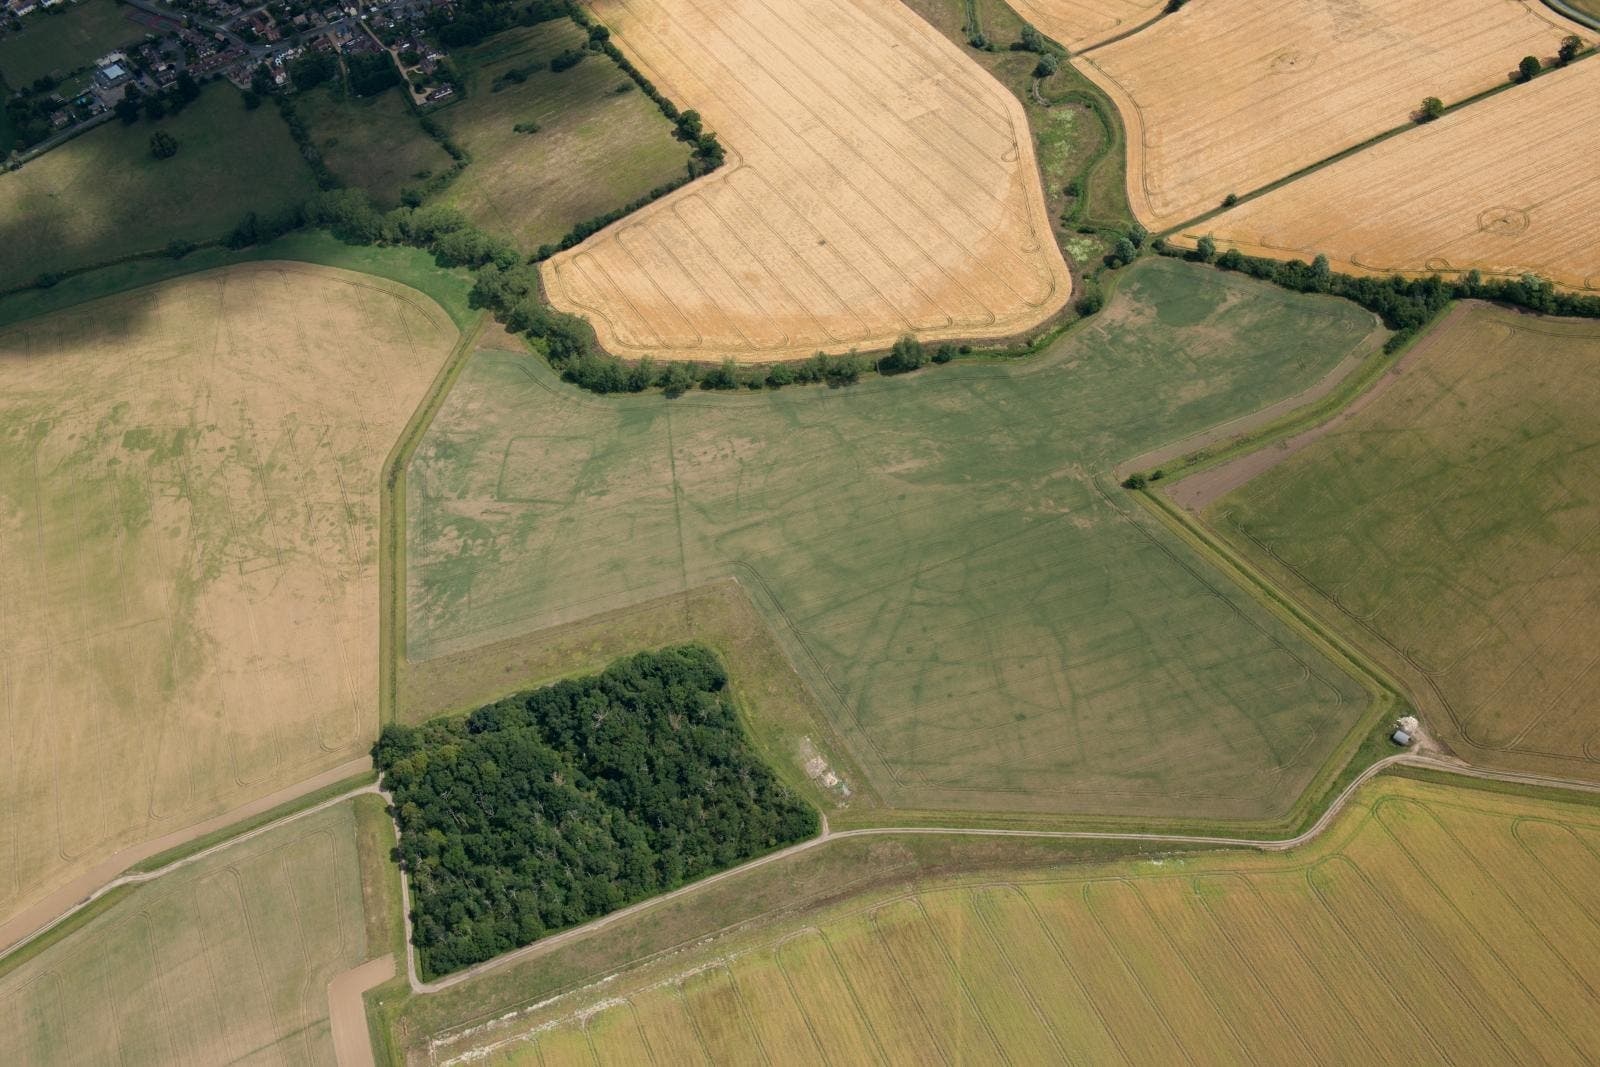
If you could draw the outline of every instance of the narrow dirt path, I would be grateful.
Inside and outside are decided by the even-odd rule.
[[[371,758],[363,756],[296,784],[257,799],[215,817],[117,851],[80,876],[27,907],[0,926],[0,957],[31,941],[118,886],[144,882],[217,850],[218,845],[149,873],[123,874],[130,866],[348,779],[372,770]],[[374,791],[376,786],[368,786],[304,811],[298,812],[244,835],[230,838],[223,844],[234,843],[360,792]]]
[[[391,952],[337,975],[328,986],[329,1014],[337,1067],[375,1067],[376,1062],[362,994],[393,977],[396,971],[395,957]]]
[[[1308,830],[1288,838],[1267,840],[1221,836],[1089,831],[1040,831],[997,829],[924,827],[875,827],[832,832],[824,818],[821,833],[814,838],[614,912],[432,982],[422,982],[417,971],[411,926],[408,878],[401,874],[403,911],[406,925],[407,979],[413,993],[435,993],[512,964],[541,956],[567,943],[646,910],[842,838],[920,834],[1072,840],[1119,841],[1177,845],[1202,845],[1276,852],[1302,847],[1325,832],[1361,785],[1390,767],[1403,765],[1443,771],[1468,777],[1588,792],[1600,792],[1600,785],[1536,775],[1478,769],[1450,758],[1417,751],[1406,751],[1381,759],[1355,777]]]

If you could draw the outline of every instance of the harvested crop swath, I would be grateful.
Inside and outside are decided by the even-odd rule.
[[[626,54],[680,107],[698,110],[729,151],[724,168],[617,223],[542,266],[548,297],[559,308],[590,317],[605,347],[620,355],[755,360],[801,357],[817,351],[884,348],[905,332],[936,339],[1002,337],[1028,330],[1059,310],[1070,295],[1071,280],[1050,231],[1021,104],[946,39],[902,5],[846,0],[712,0],[605,0],[594,9]]]
[[[456,336],[443,310],[409,289],[338,271],[280,263],[206,273],[83,305],[0,331],[0,717],[15,760],[0,778],[0,917],[44,895],[123,846],[177,830],[363,754],[376,731],[377,532],[381,465]]]
[[[1220,244],[1261,256],[1308,259],[1325,253],[1339,270],[1385,273],[1480,272],[1512,276],[1531,271],[1574,289],[1600,290],[1600,165],[1600,123],[1586,120],[1600,94],[1600,61],[1580,62],[1374,146],[1236,208],[1181,235],[1186,245],[1211,232]]]
[[[1436,96],[1448,104],[1504,82],[1525,54],[1552,60],[1563,36],[1582,30],[1531,0],[1462,0],[1446,5],[1420,0],[1380,4],[1330,4],[1322,0],[1238,0],[1190,4],[1144,31],[1079,59],[1079,66],[1113,96],[1129,129],[1129,196],[1136,213],[1152,230],[1166,229],[1218,206],[1227,195],[1247,193],[1407,122],[1426,96]],[[1419,175],[1395,170],[1384,181],[1405,186]],[[1499,146],[1479,145],[1485,161],[1501,155]]]

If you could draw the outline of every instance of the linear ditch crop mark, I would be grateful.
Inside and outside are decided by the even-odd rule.
[[[943,958],[949,979],[953,981],[961,996],[986,1033],[992,1046],[1004,1062],[1011,1063],[1012,1058],[998,1037],[992,1023],[984,1014],[960,969],[955,963],[946,940],[928,914],[924,897],[919,894],[912,898],[912,906],[916,909],[932,943]]]
[[[886,137],[879,135],[877,139],[902,163],[906,164],[905,171],[917,174],[963,215],[976,231],[987,236],[993,232],[966,205],[964,199],[952,197],[945,193],[949,183],[929,177],[925,170]],[[977,248],[967,243],[940,223],[947,237],[962,247],[972,259],[1010,291],[1012,295],[1028,306],[1037,307],[1046,301],[1053,292],[1053,285],[1047,288],[1045,296],[1037,301],[1031,301],[1013,286],[1003,280],[997,271],[979,256]],[[977,180],[969,171],[954,165],[952,160],[952,170],[974,187],[980,196],[988,196],[1006,215],[1012,211],[1005,198],[994,193],[993,188]],[[837,68],[849,83],[854,85],[860,95],[857,99],[879,99],[881,94],[875,94],[864,88],[851,73],[848,65],[838,64]],[[918,128],[908,123],[902,123],[901,127],[922,143],[935,159],[939,153]],[[831,90],[824,89],[824,94],[854,119],[861,120],[862,116]],[[854,47],[854,40],[848,41],[840,40],[830,27],[822,26],[821,31],[833,36],[840,49],[860,50]],[[1034,267],[1011,249],[1006,247],[1018,267],[1027,272]],[[929,218],[940,219],[946,216],[945,208],[930,209],[925,205],[919,205]],[[784,20],[770,4],[762,3],[763,7],[792,31],[794,26]],[[778,45],[765,31],[755,29],[769,47],[776,49]],[[989,309],[990,325],[997,321],[994,312]],[[796,32],[793,38],[803,40],[807,39],[804,33]],[[958,138],[966,139],[959,126],[955,126]],[[791,59],[797,68],[804,70],[805,66]],[[889,178],[875,167],[873,167],[887,182]],[[872,124],[862,121],[863,127],[870,130]],[[1015,130],[1009,130],[1008,135],[1015,139]],[[909,198],[902,186],[901,193]]]
[[[1250,1045],[1235,1024],[1232,1015],[1224,1008],[1209,982],[1205,981],[1189,952],[1180,946],[1180,942],[1160,919],[1140,886],[1133,879],[1119,878],[1106,883],[1124,891],[1136,901],[1157,941],[1163,943],[1172,959],[1176,960],[1193,985],[1200,990],[1202,996],[1240,1051],[1248,1053]]]
[[[794,981],[781,959],[782,950],[789,941],[818,933],[815,927],[808,927],[777,942],[771,949],[771,958],[787,990],[790,1000],[805,1026],[807,1031],[824,1063],[834,1064],[817,1033],[816,1027],[795,986]]]
[[[885,224],[919,255],[927,266],[980,307],[984,306],[967,288],[963,282],[952,274],[878,202],[864,191],[845,171],[826,157],[810,138],[802,136],[775,107],[771,112],[795,141],[809,148],[844,187],[850,189],[879,222]],[[925,288],[902,268],[885,259],[886,263],[907,287],[921,295],[925,305],[945,317],[944,326],[953,326],[956,320]],[[842,137],[830,122],[788,88],[780,85],[781,91],[816,121],[818,126],[840,143],[849,145],[849,139]],[[721,68],[730,80],[741,85],[754,99],[763,99],[757,91],[742,83],[738,72],[729,68],[726,62],[707,50],[710,60]],[[764,69],[757,58],[736,42],[732,36],[718,28],[716,33],[743,55],[750,65],[744,69]],[[858,163],[864,163],[882,181],[889,182],[879,169],[858,155]],[[874,244],[863,229],[855,227],[856,236],[870,247]],[[750,136],[766,141],[751,127],[748,132]],[[683,58],[672,50],[681,63]],[[887,187],[895,189],[891,181]]]

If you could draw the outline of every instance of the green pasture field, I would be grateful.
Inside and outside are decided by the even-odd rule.
[[[1600,443],[1600,326],[1587,321],[1547,319],[1475,303],[1461,306],[1405,357],[1400,371],[1318,438],[1208,508],[1207,519],[1264,568],[1303,594],[1400,676],[1429,728],[1476,761],[1585,779],[1600,775],[1600,732],[1593,715],[1593,647],[1600,632],[1600,497],[1596,448]]]
[[[41,9],[22,19],[23,31],[0,36],[0,77],[14,89],[22,89],[41,77],[53,74],[60,76],[89,64],[111,50],[144,40],[148,30],[127,18],[123,7],[112,0],[83,0],[54,10]]]
[[[142,119],[129,126],[113,120],[0,177],[0,289],[26,284],[45,272],[57,272],[143,251],[161,249],[173,240],[210,241],[226,235],[247,212],[272,213],[294,207],[317,190],[312,176],[275,107],[246,111],[236,90],[225,84],[209,86],[200,98],[176,116],[153,123]],[[149,151],[149,139],[155,130],[167,130],[180,143],[176,157],[157,161]]]
[[[1198,1062],[1580,1062],[1600,1055],[1600,996],[1600,812],[1596,807],[1381,776],[1363,788],[1327,834],[1303,849],[1281,854],[1172,854],[1085,862],[1049,869],[1004,861],[951,874],[934,870],[716,934],[601,981],[513,1004],[494,998],[495,1015],[461,1009],[505,980],[492,974],[444,995],[461,1014],[429,1034],[431,1063],[546,1064],[630,1062],[645,1047],[674,1062]],[[406,1023],[442,1022],[447,1016],[417,1001]]]
[[[559,240],[578,223],[622,207],[656,187],[684,176],[689,147],[673,138],[673,126],[636,86],[620,93],[615,90],[632,82],[605,54],[591,53],[575,67],[557,74],[548,70],[549,59],[566,49],[582,47],[587,37],[572,21],[563,19],[499,33],[477,47],[454,53],[466,77],[466,98],[438,112],[438,119],[470,155],[471,164],[443,195],[443,202],[459,207],[482,229],[514,240],[526,253]],[[537,63],[546,67],[494,93],[494,81],[508,71]],[[540,128],[536,133],[515,132],[515,125],[532,122]]]
[[[449,169],[454,163],[442,147],[422,129],[418,116],[412,111],[404,88],[396,87],[368,99],[348,97],[325,87],[296,97],[295,106],[309,129],[311,138],[330,170],[348,186],[365,191],[382,210],[398,206],[403,188],[421,185],[427,177]]]
[[[843,748],[821,754],[861,768],[854,789],[905,816],[1041,819],[1069,814],[1181,819],[1281,820],[1365,713],[1366,691],[1154,522],[1107,474],[1116,462],[1295,393],[1325,373],[1372,332],[1373,318],[1344,302],[1301,296],[1179,261],[1147,261],[1130,270],[1109,309],[1026,364],[957,365],[840,389],[798,388],[774,393],[597,399],[556,383],[543,361],[525,354],[475,355],[408,468],[406,655],[413,667],[735,577],[819,701]]]
[[[146,1064],[249,1062],[332,1063],[327,984],[337,974],[358,964],[369,955],[353,805],[346,802],[229,848],[130,891],[83,925],[0,977],[0,1062],[11,1064],[101,1063]]]

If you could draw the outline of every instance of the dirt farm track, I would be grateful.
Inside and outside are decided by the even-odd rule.
[[[591,318],[605,347],[619,355],[752,361],[804,357],[817,350],[882,349],[907,332],[927,340],[995,338],[1021,333],[1055,314],[1070,297],[1071,281],[1046,217],[1028,126],[1019,101],[904,5],[842,0],[780,3],[775,0],[601,0],[593,9],[639,68],[680,106],[698,110],[729,151],[726,166],[544,263],[543,277],[553,305]]]

